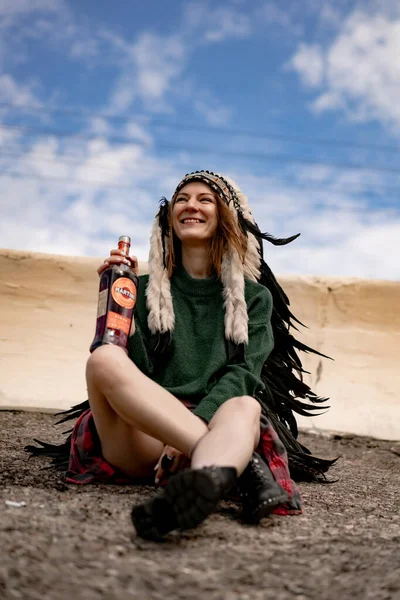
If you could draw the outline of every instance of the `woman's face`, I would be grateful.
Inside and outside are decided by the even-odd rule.
[[[172,208],[172,225],[175,233],[183,244],[198,245],[205,245],[214,235],[218,226],[218,219],[217,200],[215,195],[207,185],[201,182],[193,182],[185,185],[180,191],[176,198]]]

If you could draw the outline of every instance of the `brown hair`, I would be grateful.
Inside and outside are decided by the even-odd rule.
[[[244,261],[245,255],[247,248],[247,238],[241,229],[234,214],[224,200],[222,200],[218,194],[212,192],[216,200],[218,222],[217,229],[213,237],[209,242],[209,261],[211,269],[219,276],[221,275],[222,263],[223,255],[226,249],[230,247],[237,251],[242,262]],[[166,264],[169,278],[171,276],[175,267],[181,263],[181,242],[173,230],[172,221],[172,211],[175,201],[174,197],[169,208],[169,226],[170,238],[169,248],[166,254]]]

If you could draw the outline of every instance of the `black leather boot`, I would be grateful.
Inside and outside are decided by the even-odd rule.
[[[213,512],[224,495],[230,491],[237,481],[237,470],[232,467],[217,467],[213,466],[200,469],[189,469],[178,473],[170,478],[164,488],[158,492],[152,499],[142,504],[133,507],[131,515],[132,521],[138,535],[143,538],[161,542],[164,535],[173,530],[178,529],[184,530],[194,528],[202,522]]]
[[[242,516],[243,521],[250,524],[258,524],[261,519],[269,515],[274,509],[288,500],[288,494],[276,481],[268,465],[257,453],[253,453],[252,458],[242,475],[238,478],[237,483],[243,507]]]

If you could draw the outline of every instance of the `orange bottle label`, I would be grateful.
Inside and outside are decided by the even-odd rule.
[[[120,277],[113,283],[111,291],[114,301],[122,307],[129,309],[133,308],[135,304],[136,300],[136,288],[133,282],[128,278]]]
[[[131,323],[131,319],[119,314],[109,310],[107,317],[107,328],[119,330],[123,331],[126,335],[130,335],[129,334]]]

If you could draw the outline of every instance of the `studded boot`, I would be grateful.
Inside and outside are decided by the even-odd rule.
[[[242,520],[247,523],[252,524],[258,524],[261,519],[269,515],[274,509],[288,500],[288,494],[276,481],[268,465],[257,453],[253,453],[251,460],[242,475],[238,478],[237,483],[243,508],[242,515]]]
[[[188,469],[178,473],[170,478],[164,488],[157,492],[155,496],[148,501],[133,507],[131,517],[138,536],[155,541],[161,541],[166,534],[176,529],[184,530],[194,528],[206,519],[216,508],[220,500],[230,491],[237,481],[237,470],[232,467],[218,467],[214,466],[200,469]]]

